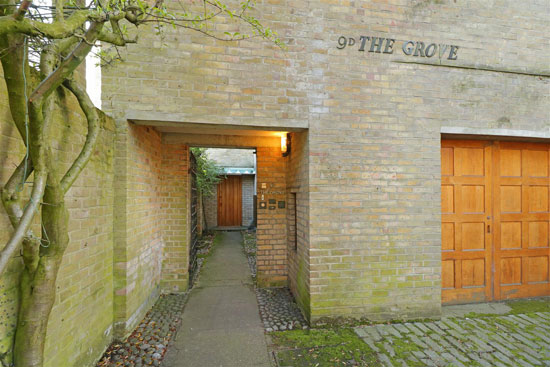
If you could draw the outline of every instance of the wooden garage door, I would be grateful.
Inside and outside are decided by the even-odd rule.
[[[550,295],[549,271],[550,267],[549,226],[549,145],[541,144],[476,141],[443,141],[441,153],[442,175],[442,302],[447,303],[463,303],[545,295]]]
[[[473,141],[443,141],[441,153],[442,193],[442,297],[443,303],[476,302],[490,299],[491,294],[492,237],[487,229],[491,224],[491,147],[487,142]]]
[[[217,220],[218,226],[242,226],[242,176],[228,176],[218,184],[218,205]]]
[[[495,193],[494,197],[495,225],[494,239],[495,243],[494,259],[495,263],[495,299],[503,299],[550,295],[549,273],[550,259],[549,234],[549,145],[496,142],[494,146],[495,165]]]

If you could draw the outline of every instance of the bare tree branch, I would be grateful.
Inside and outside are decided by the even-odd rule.
[[[71,54],[66,57],[55,70],[44,79],[34,91],[28,100],[31,104],[36,103],[47,96],[63,83],[63,82],[86,58],[102,29],[103,23],[92,22],[84,37],[84,38],[76,47]]]
[[[34,169],[34,181],[30,198],[25,207],[19,221],[15,227],[14,231],[7,243],[0,253],[0,276],[4,273],[10,260],[26,237],[34,217],[39,207],[45,192],[46,184],[48,177],[48,168],[45,163],[46,161],[48,134],[49,128],[53,118],[54,99],[48,96],[51,92],[46,95],[42,95],[33,102],[29,99],[28,107],[29,121],[29,153],[32,158]],[[29,241],[27,245],[31,245],[36,241]],[[35,263],[35,258],[30,260]],[[36,251],[31,250],[31,253]]]
[[[13,17],[15,20],[19,20],[23,19],[23,18],[27,12],[29,7],[32,3],[32,1],[26,0],[24,0],[20,5],[18,9],[14,12]]]
[[[23,213],[20,196],[21,190],[21,186],[31,174],[33,170],[32,162],[30,159],[24,158],[13,173],[2,190],[1,194],[2,194],[1,198],[11,223],[14,228],[17,226]]]
[[[101,41],[106,42],[116,46],[124,46],[129,43],[136,43],[137,41],[137,36],[134,40],[129,39],[125,39],[122,34],[123,33],[115,33],[107,31],[104,28],[99,35],[97,40]]]
[[[147,20],[151,15],[151,12],[147,12],[147,13],[143,19],[139,20],[133,21],[130,18],[129,20],[129,16],[133,16],[135,14],[128,14],[126,15],[126,19],[133,23],[137,25],[142,22]],[[151,8],[152,10],[158,9],[163,2],[163,0],[155,0],[155,2]]]
[[[56,0],[55,3],[55,17],[56,21],[60,22],[64,22],[64,5],[65,1],[63,0]]]
[[[47,171],[43,170],[35,171],[35,176],[34,183],[30,198],[28,203],[15,230],[10,239],[0,253],[0,276],[3,274],[11,258],[18,249],[26,234],[37,211],[43,196],[44,192],[47,175]]]
[[[212,32],[198,28],[194,26],[185,24],[175,23],[168,19],[158,19],[154,20],[150,20],[146,22],[156,22],[162,24],[166,24],[180,28],[188,29],[194,31],[201,33],[211,38],[221,41],[229,42],[232,41],[238,41],[262,37],[265,38],[265,36],[259,34],[251,36],[241,35],[237,37],[224,35],[225,36],[217,35]]]
[[[86,117],[88,124],[88,133],[82,149],[80,153],[64,176],[61,181],[61,190],[66,193],[88,162],[95,148],[100,129],[99,116],[96,109],[88,95],[85,89],[73,80],[68,79],[62,84],[66,87],[74,94],[78,101],[80,106]]]
[[[11,114],[16,127],[20,134],[25,145],[27,141],[26,123],[27,107],[27,102],[25,95],[28,90],[29,83],[24,83],[23,78],[24,73],[30,80],[30,75],[28,63],[28,59],[25,54],[24,49],[24,38],[21,36],[12,36],[0,37],[0,45],[10,50],[7,55],[3,56],[0,60],[2,64],[3,72],[7,88],[9,91],[8,98]]]
[[[217,11],[212,13],[205,17],[198,19],[191,19],[183,17],[176,17],[177,14],[168,18],[163,15],[159,15],[149,12],[147,15],[147,17],[139,21],[139,23],[144,23],[154,21],[160,19],[171,22],[175,23],[180,22],[198,24],[209,21],[214,19],[218,16],[223,13],[220,9]],[[148,18],[155,18],[151,19]]]
[[[36,21],[26,18],[19,19],[15,17],[0,17],[0,35],[14,33],[25,34],[29,36],[43,36],[50,39],[60,39],[69,37],[74,34],[77,30],[83,26],[86,21],[91,20],[98,17],[96,12],[89,10],[79,10],[70,15],[64,22],[56,21],[52,23],[48,23],[40,21]]]

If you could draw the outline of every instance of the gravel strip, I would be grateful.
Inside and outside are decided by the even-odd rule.
[[[244,251],[247,257],[248,262],[253,279],[256,279],[256,273],[257,275],[256,266],[256,235],[255,231],[248,230],[246,231],[242,231],[243,239],[243,245]]]
[[[251,270],[251,274],[254,279],[256,279],[256,256],[247,256],[247,258],[250,270]]]

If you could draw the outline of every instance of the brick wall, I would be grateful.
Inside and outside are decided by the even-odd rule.
[[[316,53],[310,54],[310,87],[324,93],[310,115],[310,225],[311,319],[334,315],[365,316],[373,319],[410,318],[439,315],[441,302],[440,141],[441,126],[472,127],[474,131],[499,126],[516,130],[548,131],[548,78],[519,74],[523,72],[542,73],[549,68],[543,64],[550,54],[542,45],[548,42],[548,15],[539,1],[493,4],[479,1],[439,2],[420,1],[413,5],[395,2],[360,2],[336,11],[329,3],[317,7],[318,23],[329,36],[321,41],[328,55],[320,61]],[[455,44],[461,46],[457,62],[435,61],[433,66],[413,64],[409,62],[432,62],[421,58],[407,58],[398,50],[394,55],[360,52],[353,48],[340,51],[334,45],[340,34],[362,34],[396,38],[398,43],[409,39]],[[524,56],[517,56],[517,47],[522,50]],[[351,28],[360,24],[360,32]],[[528,46],[522,39],[530,39]],[[434,66],[440,63],[450,67]]]
[[[243,175],[242,178],[242,226],[247,227],[251,225],[253,221],[254,203],[254,175]]]
[[[48,324],[45,351],[45,367],[93,365],[112,339],[113,309],[113,209],[114,191],[113,187],[114,165],[114,122],[104,115],[97,148],[88,164],[66,195],[66,205],[69,211],[69,244],[62,261],[57,280],[57,292],[53,309]],[[70,99],[67,105],[62,105],[56,114],[55,127],[60,143],[54,154],[58,155],[54,160],[67,170],[70,160],[75,158],[84,142],[87,125],[75,99]],[[0,78],[0,185],[4,185],[15,167],[24,156],[24,145],[11,119],[4,80]],[[4,353],[9,346],[13,333],[12,326],[15,322],[17,299],[16,286],[21,260],[18,254],[13,260],[11,270],[0,279],[0,353]],[[12,230],[3,207],[0,211],[0,243],[5,243]]]
[[[161,291],[177,292],[186,291],[188,284],[188,233],[187,229],[188,211],[187,201],[188,189],[188,149],[186,145],[172,144],[161,144],[161,134],[151,127],[139,126],[119,120],[117,137],[121,145],[117,151],[117,167],[115,180],[117,189],[115,207],[116,216],[115,253],[115,332],[120,337],[131,331],[157,299]]]
[[[199,146],[210,145],[235,148],[244,147],[248,148],[257,147],[257,161],[258,201],[261,202],[261,183],[265,183],[266,187],[263,191],[266,204],[270,198],[276,200],[275,210],[258,209],[258,220],[257,235],[258,247],[257,254],[258,280],[261,285],[286,285],[288,280],[287,259],[286,252],[287,244],[286,225],[286,208],[278,209],[277,201],[286,201],[286,158],[282,157],[280,149],[280,137],[234,136],[224,136],[170,133],[164,134],[162,140],[164,145],[177,144],[191,146]],[[217,204],[217,199],[214,195],[210,208]]]
[[[308,159],[309,153],[307,132],[291,134],[291,152],[287,159],[287,220],[288,236],[287,245],[289,286],[305,316],[309,318],[310,312],[310,302],[309,239],[309,187],[308,183],[309,171]]]
[[[188,287],[189,237],[188,227],[190,215],[189,197],[191,185],[189,171],[189,148],[183,144],[162,144],[163,158],[162,164],[163,192],[162,211],[164,215],[164,234],[165,246],[163,254],[162,275],[162,287],[165,292],[179,292],[186,291]]]
[[[115,180],[121,187],[117,193],[115,205],[117,232],[115,244],[115,330],[117,335],[122,336],[129,332],[140,320],[159,295],[162,253],[164,242],[163,234],[162,189],[162,151],[160,134],[151,128],[129,124],[124,132],[126,123],[122,122],[118,133],[119,140],[124,133],[125,146],[117,160],[117,168]]]
[[[282,157],[280,148],[257,147],[257,191],[258,199],[257,222],[257,281],[260,286],[275,286],[286,285],[288,276],[287,263],[286,207],[282,209],[278,207],[278,201],[286,201],[286,159]],[[266,208],[261,210],[260,203],[266,202]],[[275,200],[275,204],[270,204],[269,199]],[[270,205],[275,209],[269,209]]]
[[[538,0],[496,2],[471,0],[457,2],[449,0],[318,2],[314,6],[306,1],[258,2],[259,20],[278,30],[288,45],[286,52],[254,40],[228,44],[179,30],[166,30],[163,48],[160,41],[147,34],[140,44],[129,46],[128,62],[104,74],[105,106],[120,116],[145,120],[257,126],[285,131],[285,127],[308,127],[309,242],[309,266],[311,318],[315,320],[325,316],[370,317],[374,319],[436,316],[440,314],[441,235],[440,220],[440,139],[442,130],[493,135],[521,134],[533,137],[548,130],[550,36],[547,4]],[[458,60],[452,61],[446,59],[405,56],[399,46],[407,40],[459,45]],[[341,50],[336,47],[341,35],[358,39],[361,35],[396,39],[395,53],[358,52],[358,44]],[[284,219],[276,228],[286,226]]]
[[[188,181],[188,146],[175,144],[161,145],[161,135],[152,128],[123,123],[117,125],[118,133],[115,140],[115,122],[105,116],[103,123],[97,150],[81,175],[67,194],[66,202],[70,217],[69,226],[70,242],[63,259],[58,278],[56,300],[50,319],[45,350],[46,366],[92,366],[113,338],[123,336],[133,329],[157,298],[161,290],[176,292],[186,290],[188,283],[187,195]],[[16,256],[8,275],[0,279],[0,331],[2,348],[7,348],[14,331],[8,326],[13,324],[17,302],[16,284],[21,262]],[[0,112],[5,118],[0,120],[0,159],[2,163],[0,171],[0,184],[5,184],[14,166],[24,155],[23,146],[12,123],[6,104],[0,104]],[[85,137],[86,125],[75,101],[71,100],[57,115],[59,133],[64,135],[59,148],[61,152],[76,155]],[[2,209],[0,216],[0,241],[7,240],[11,228]],[[60,155],[58,161],[68,166],[69,158]],[[1,82],[0,96],[6,96],[5,85]]]

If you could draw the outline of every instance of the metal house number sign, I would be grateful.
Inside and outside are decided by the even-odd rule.
[[[431,58],[436,56],[440,59],[457,60],[459,46],[453,45],[430,43],[426,43],[422,41],[415,41],[409,40],[403,42],[399,47],[406,56]],[[370,36],[361,36],[357,38],[351,37],[347,37],[342,35],[338,39],[337,49],[343,49],[347,47],[357,47],[359,52],[363,52],[367,51],[373,53],[393,54],[396,47],[396,39]]]

